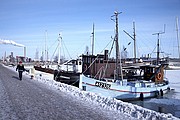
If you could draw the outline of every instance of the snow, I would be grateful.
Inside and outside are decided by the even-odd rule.
[[[156,112],[155,111],[144,108],[137,105],[134,105],[130,103],[125,102],[111,98],[107,98],[91,92],[83,91],[80,89],[76,87],[68,85],[63,83],[57,82],[53,80],[53,75],[47,73],[43,73],[38,71],[35,71],[34,76],[35,76],[32,80],[36,81],[40,83],[45,84],[50,88],[54,89],[58,91],[66,92],[66,93],[75,97],[76,97],[76,99],[82,100],[85,102],[92,102],[102,107],[102,109],[111,110],[122,114],[122,113],[127,116],[127,115],[133,118],[145,120],[173,120],[179,119],[170,114],[167,114]],[[157,99],[152,99],[152,102],[159,102],[159,100]],[[27,73],[23,73],[26,74],[30,79],[30,75]],[[172,103],[177,104],[177,101],[172,101]],[[13,70],[15,70],[15,68],[9,67],[7,67]],[[168,101],[164,100],[162,101],[166,102]]]

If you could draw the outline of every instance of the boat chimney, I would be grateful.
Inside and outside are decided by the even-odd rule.
[[[108,60],[108,50],[105,50],[104,53],[104,60]]]

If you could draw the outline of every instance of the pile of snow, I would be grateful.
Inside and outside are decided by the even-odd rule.
[[[46,73],[36,72],[35,77],[32,79],[45,84],[46,84],[50,87],[57,90],[68,93],[68,94],[72,95],[78,99],[80,99],[86,101],[95,103],[101,106],[106,109],[113,110],[117,112],[125,114],[138,119],[155,120],[172,120],[179,119],[170,114],[159,113],[136,105],[134,105],[130,103],[125,102],[111,98],[107,98],[91,92],[83,91],[80,89],[76,87],[72,86],[62,83],[54,81],[52,75]]]

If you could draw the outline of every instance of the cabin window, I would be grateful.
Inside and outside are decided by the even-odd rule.
[[[103,60],[100,60],[100,63],[103,63]]]
[[[86,61],[87,64],[88,62],[88,58],[87,57],[85,61]]]
[[[146,68],[146,72],[149,73],[149,68]]]
[[[81,65],[81,61],[80,60],[79,65]]]
[[[154,72],[154,68],[150,68],[150,72],[153,73]]]
[[[90,63],[90,59],[89,57],[87,63]]]
[[[83,59],[84,63],[88,63],[86,62],[86,58]]]
[[[147,73],[154,73],[154,68],[146,68],[145,71]]]
[[[148,67],[147,72],[150,73],[150,68],[149,69]]]

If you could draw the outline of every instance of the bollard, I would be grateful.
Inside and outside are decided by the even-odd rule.
[[[160,89],[160,95],[163,96],[163,91],[164,90]]]
[[[139,99],[142,101],[144,100],[144,96],[142,92],[141,91]]]

